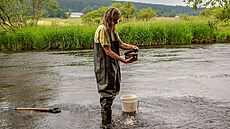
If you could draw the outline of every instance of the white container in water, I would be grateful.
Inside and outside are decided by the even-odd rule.
[[[137,96],[136,95],[128,94],[127,95],[123,95],[120,97],[122,105],[122,111],[125,113],[135,113],[137,109],[137,99],[136,101]]]

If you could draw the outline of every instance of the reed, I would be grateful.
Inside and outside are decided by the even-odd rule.
[[[223,43],[227,41],[228,42],[230,42],[230,26],[226,26],[228,27],[219,27],[218,30],[220,30],[215,32],[215,36],[216,42],[218,42]]]
[[[127,23],[119,26],[119,34],[122,39],[126,42],[128,42],[136,44],[141,46],[146,45],[171,45],[198,43],[208,43],[208,42],[213,40],[214,32],[214,28],[210,26],[203,22],[176,21],[174,22],[156,22],[142,23],[144,22],[138,23]]]
[[[0,36],[1,42],[1,50],[15,51],[26,50],[40,50],[57,49],[68,50],[77,49],[92,48],[93,46],[93,38],[96,27],[71,26],[36,26],[38,27],[33,27],[25,28],[15,33]]]
[[[177,45],[199,43],[212,43],[218,41],[225,41],[230,38],[229,30],[219,32],[213,27],[209,25],[205,22],[198,22],[186,21],[174,20],[172,21],[166,21],[156,22],[152,21],[148,22],[131,22],[127,23],[119,24],[117,28],[119,35],[124,42],[138,45],[139,46],[165,45]],[[60,25],[45,25],[47,26],[28,27],[14,33],[4,35],[0,35],[0,47],[2,52],[3,50],[10,51],[33,50],[43,50],[56,49],[65,50],[84,49],[88,49],[93,48],[93,39],[96,28],[96,26],[91,27],[87,27],[80,25],[70,25],[66,26]]]

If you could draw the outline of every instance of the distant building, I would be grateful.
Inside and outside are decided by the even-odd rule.
[[[71,12],[69,17],[72,18],[79,18],[83,16],[84,14],[83,13],[75,12]]]

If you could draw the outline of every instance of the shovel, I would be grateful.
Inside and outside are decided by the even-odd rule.
[[[0,109],[7,110],[29,110],[36,111],[45,112],[56,113],[60,113],[61,111],[61,109],[59,108],[20,108],[6,107],[2,107],[4,108],[0,108]]]

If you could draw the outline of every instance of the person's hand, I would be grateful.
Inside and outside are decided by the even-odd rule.
[[[137,46],[133,45],[132,44],[132,49],[131,50],[135,52],[138,52],[139,48]]]
[[[136,61],[132,59],[134,58],[133,57],[129,57],[131,58],[126,59],[124,63],[131,63]]]

